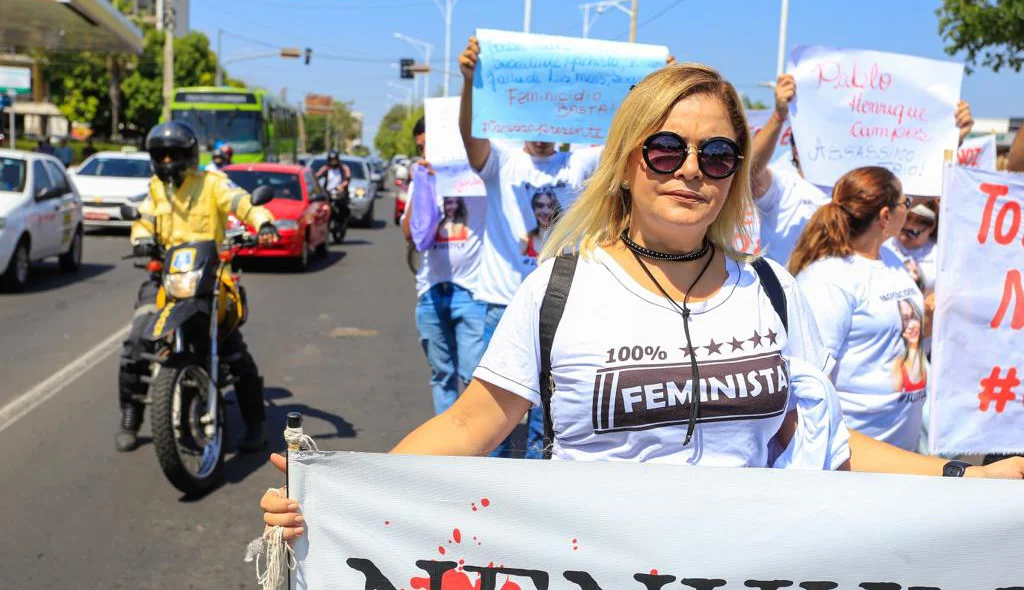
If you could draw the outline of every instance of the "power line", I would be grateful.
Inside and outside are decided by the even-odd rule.
[[[684,2],[686,0],[676,0],[659,12],[638,24],[637,28],[639,29],[659,18]],[[619,40],[628,37],[629,33],[627,32],[619,35],[614,39]]]

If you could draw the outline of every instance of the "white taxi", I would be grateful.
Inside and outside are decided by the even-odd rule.
[[[82,252],[82,204],[73,183],[69,181],[62,164],[56,157],[39,153],[0,149],[0,284],[10,290],[22,290],[28,282],[30,263],[57,255],[61,271],[74,272],[80,268]]]
[[[86,227],[130,227],[131,222],[122,219],[120,211],[121,204],[136,207],[147,197],[150,179],[153,175],[152,163],[147,152],[123,152],[105,151],[94,154],[84,161],[71,175],[83,201],[83,213]]]

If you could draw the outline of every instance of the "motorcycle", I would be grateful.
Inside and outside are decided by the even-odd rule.
[[[149,406],[154,448],[163,473],[174,487],[188,495],[200,494],[213,488],[223,476],[226,430],[224,393],[236,380],[227,363],[233,359],[220,357],[219,345],[246,321],[248,312],[244,290],[238,284],[238,275],[232,273],[231,262],[240,249],[254,247],[258,239],[244,228],[228,230],[221,245],[213,240],[185,243],[166,248],[155,242],[147,245],[149,264],[135,265],[159,276],[161,285],[156,302],[158,310],[144,332],[146,340],[152,343],[154,352],[141,355],[150,363],[150,375],[142,379],[150,386],[143,402]],[[265,185],[252,193],[252,205],[264,205],[272,199],[273,190]],[[123,205],[122,218],[134,220],[139,217],[137,209]]]
[[[350,199],[347,189],[335,188],[329,192],[330,213],[329,228],[329,232],[334,243],[339,244],[343,243],[350,221],[351,213],[349,205]]]

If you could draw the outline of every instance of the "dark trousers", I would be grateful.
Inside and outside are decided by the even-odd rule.
[[[119,373],[119,403],[127,422],[121,425],[128,430],[139,430],[143,416],[140,399],[145,397],[147,386],[140,378],[149,373],[149,362],[141,358],[142,353],[154,351],[152,343],[144,339],[144,333],[152,318],[157,313],[156,300],[160,285],[158,277],[152,276],[140,285],[131,327],[128,337],[123,344]],[[259,375],[258,369],[242,338],[240,331],[236,330],[221,342],[219,355],[223,359],[233,359],[228,362],[232,374],[236,377],[235,390],[240,412],[245,423],[250,426],[261,424],[265,419],[262,379]]]

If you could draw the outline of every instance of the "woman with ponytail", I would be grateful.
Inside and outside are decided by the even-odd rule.
[[[921,430],[926,374],[909,374],[904,366],[908,354],[905,323],[921,326],[922,317],[906,318],[907,310],[921,310],[924,306],[922,293],[904,267],[902,260],[882,244],[899,234],[906,221],[911,200],[903,194],[901,184],[892,172],[880,167],[862,167],[845,174],[834,187],[831,202],[816,212],[800,235],[789,266],[809,302],[824,343],[837,362],[832,374],[849,428],[905,449],[914,449]]]

